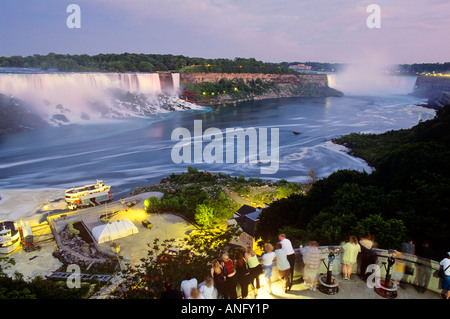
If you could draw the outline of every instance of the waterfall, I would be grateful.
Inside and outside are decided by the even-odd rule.
[[[0,73],[0,93],[26,102],[34,112],[51,122],[61,124],[99,118],[105,118],[144,115],[175,108],[173,105],[167,105],[169,99],[162,94],[160,78],[158,73],[60,73]],[[179,90],[179,74],[172,74],[174,89]]]
[[[37,97],[41,96],[47,98],[55,96],[55,93],[63,91],[72,91],[74,90],[78,93],[93,93],[113,89],[125,90],[134,93],[153,94],[161,91],[158,73],[141,74],[135,73],[130,74],[110,73],[59,73],[37,74],[9,74],[0,74],[0,93],[19,97],[23,95],[33,95]]]
[[[180,87],[180,73],[172,73],[172,78],[173,88],[174,92],[178,92],[178,91]]]
[[[331,74],[327,74],[328,86],[342,92],[347,95],[375,95],[375,96],[387,94],[408,94],[413,92],[417,76],[390,75],[386,74],[365,72],[348,72],[344,71]]]
[[[336,78],[334,74],[327,74],[327,85],[331,88],[335,88],[336,86]]]

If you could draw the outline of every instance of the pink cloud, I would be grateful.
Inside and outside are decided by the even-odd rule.
[[[365,1],[350,0],[340,1],[317,0],[313,1],[263,0],[256,1],[250,0],[232,1],[228,0],[167,0],[163,1],[149,0],[97,0],[98,3],[123,12],[123,19],[127,20],[136,28],[142,27],[141,32],[147,32],[149,38],[155,38],[154,32],[161,32],[167,41],[175,41],[180,39],[180,34],[197,42],[203,41],[210,44],[209,51],[219,57],[223,54],[238,56],[246,55],[274,61],[291,60],[313,60],[319,56],[326,60],[340,61],[345,62],[348,57],[359,52],[363,56],[367,50],[378,50],[395,61],[407,56],[414,60],[414,53],[410,50],[413,46],[416,52],[423,52],[420,43],[430,43],[432,39],[444,38],[450,29],[450,19],[448,19],[450,4],[439,0],[424,0],[419,3],[406,0],[398,0],[394,2],[389,0]],[[366,23],[368,15],[366,8],[370,3],[377,3],[381,8],[382,29],[377,30],[368,30]],[[145,26],[150,22],[161,27],[159,30],[146,30]],[[78,0],[85,3],[89,0]],[[445,48],[434,48],[441,51]]]

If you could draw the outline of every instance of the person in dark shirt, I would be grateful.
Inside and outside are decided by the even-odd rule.
[[[423,293],[427,290],[431,277],[432,271],[431,264],[431,260],[433,257],[433,252],[429,245],[429,243],[425,241],[421,246],[416,248],[416,254],[418,258],[416,267],[417,273],[415,281],[415,285],[418,292]]]
[[[228,253],[226,252],[222,254],[222,266],[225,272],[226,277],[225,284],[225,292],[224,299],[237,299],[237,293],[236,289],[237,283],[237,279],[236,272],[234,268],[233,262],[229,257]]]
[[[161,294],[160,299],[183,299],[183,294],[178,290],[172,287],[171,283],[167,281],[166,281],[164,285],[164,292]]]

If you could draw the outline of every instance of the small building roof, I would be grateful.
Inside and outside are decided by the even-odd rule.
[[[244,204],[244,205],[239,208],[236,212],[236,214],[239,216],[243,216],[252,213],[256,211],[256,208],[252,206]]]
[[[256,210],[252,212],[244,215],[239,216],[234,218],[237,224],[241,227],[242,231],[249,235],[253,237],[255,233],[257,224],[259,221],[259,217],[263,209],[259,208],[253,208]]]

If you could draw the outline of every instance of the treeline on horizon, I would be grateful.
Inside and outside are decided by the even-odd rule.
[[[400,249],[402,242],[412,239],[417,248],[427,241],[434,252],[433,258],[439,261],[447,255],[450,232],[450,105],[437,112],[436,118],[418,124],[411,129],[392,131],[381,134],[361,134],[355,133],[338,138],[335,142],[350,147],[353,155],[363,158],[376,169],[371,173],[348,170],[340,170],[323,179],[317,181],[306,194],[296,194],[273,203],[261,213],[260,220],[255,233],[265,241],[275,241],[278,233],[283,232],[295,242],[306,244],[310,240],[315,240],[324,245],[338,245],[352,235],[360,237],[372,234],[381,249]]]
[[[450,62],[446,62],[444,63],[426,63],[404,64],[392,65],[386,68],[386,71],[393,73],[398,73],[408,75],[418,75],[424,73],[450,73]],[[303,64],[311,66],[311,71],[315,71],[334,72],[344,71],[347,64],[345,63],[333,63],[311,62],[282,62],[281,65],[287,68],[292,65],[299,64]]]
[[[0,67],[35,68],[43,70],[56,70],[64,72],[142,72],[175,71],[187,73],[196,73],[200,72],[211,73],[254,73],[277,74],[300,74],[288,67],[295,64],[303,64],[311,66],[311,71],[337,72],[345,69],[346,63],[306,62],[288,62],[274,63],[259,61],[254,58],[245,58],[237,57],[233,59],[220,58],[210,59],[198,57],[189,57],[181,55],[161,54],[138,54],[134,53],[86,55],[88,54],[74,55],[50,53],[46,55],[35,54],[30,56],[20,56],[0,57]],[[403,64],[392,66],[388,70],[393,73],[397,71],[403,74],[410,74],[415,75],[423,73],[450,73],[450,62],[443,63],[427,63]]]
[[[160,54],[136,54],[132,53],[114,54],[101,54],[90,56],[86,54],[78,55],[58,54],[50,53],[46,55],[41,55],[37,54],[25,57],[20,56],[0,57],[0,67],[35,68],[46,70],[51,70],[55,69],[64,72],[142,72],[175,71],[187,73],[195,72],[228,73],[250,73],[283,74],[297,74],[299,73],[287,68],[277,63],[271,63],[259,61],[253,58],[243,58],[227,59],[223,58],[211,59],[196,57],[188,57],[180,55]]]

